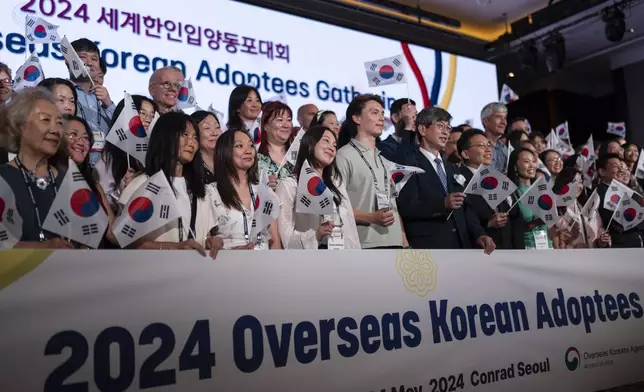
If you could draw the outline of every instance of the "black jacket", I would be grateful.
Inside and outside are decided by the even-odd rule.
[[[642,224],[629,230],[625,231],[619,223],[613,221],[608,228],[612,242],[612,248],[641,248],[643,247],[641,234],[639,232]],[[604,208],[604,200],[609,186],[601,182],[597,187],[597,191],[600,198],[600,205],[598,211],[601,217],[605,229],[610,222],[614,212]]]

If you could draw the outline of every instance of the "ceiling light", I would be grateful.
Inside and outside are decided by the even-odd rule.
[[[516,75],[512,72],[510,72],[506,75],[510,78],[516,77],[514,76]]]
[[[622,40],[626,31],[625,16],[623,12],[616,6],[612,6],[603,10],[602,15],[602,19],[605,23],[605,34],[607,39],[612,42],[618,42]]]

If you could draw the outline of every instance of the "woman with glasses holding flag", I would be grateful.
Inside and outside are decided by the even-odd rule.
[[[253,223],[255,216],[255,212],[259,205],[259,185],[256,152],[253,142],[248,134],[242,130],[229,130],[221,135],[215,148],[214,164],[217,169],[215,173],[216,182],[211,186],[212,196],[217,222],[216,234],[224,239],[224,249],[251,250],[281,249],[281,242],[275,221],[266,228],[258,228],[254,230]]]
[[[281,181],[277,187],[276,192],[283,204],[278,224],[280,234],[285,249],[360,249],[360,243],[351,203],[347,194],[343,179],[337,167],[335,160],[337,148],[337,138],[335,133],[327,127],[317,125],[310,128],[303,136],[292,176]],[[321,215],[296,212],[296,206],[298,183],[301,179],[300,173],[306,161],[322,180],[326,188],[330,189],[333,195],[333,215]]]

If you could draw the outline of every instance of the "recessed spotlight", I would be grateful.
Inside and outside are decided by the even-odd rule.
[[[629,33],[635,33],[635,29],[634,28],[630,28],[626,31]]]
[[[516,77],[514,76],[516,75],[512,72],[510,72],[506,75],[510,78]]]

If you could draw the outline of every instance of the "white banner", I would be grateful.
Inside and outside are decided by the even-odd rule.
[[[497,251],[486,257],[482,251],[337,251],[331,259],[326,251],[223,251],[215,261],[189,251],[11,251],[0,252],[0,384],[2,391],[136,391],[149,389],[167,391],[389,391],[594,391],[644,380],[643,250]]]

